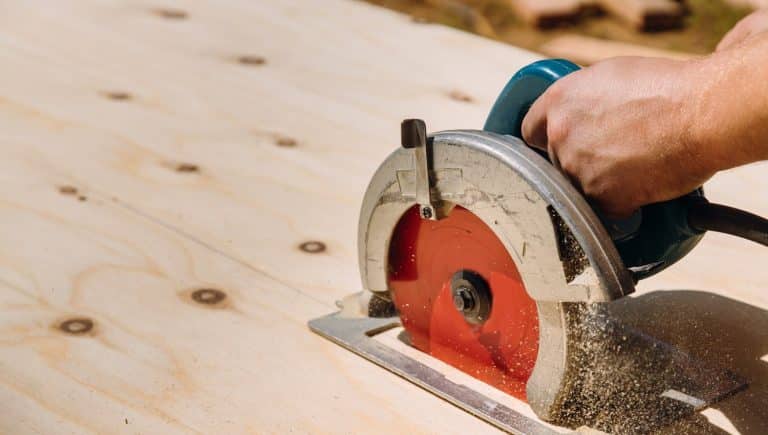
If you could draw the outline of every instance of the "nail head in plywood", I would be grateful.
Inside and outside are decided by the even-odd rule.
[[[453,90],[449,92],[448,96],[452,99],[456,101],[467,103],[471,103],[475,100],[468,94],[462,91],[458,90]]]
[[[94,322],[90,319],[85,317],[75,317],[63,321],[58,325],[58,329],[65,333],[72,335],[82,335],[92,331],[94,326]]]
[[[133,98],[131,94],[127,92],[121,91],[105,91],[101,93],[105,97],[111,100],[118,101],[128,101]]]
[[[238,63],[243,65],[254,66],[258,66],[265,65],[267,62],[266,58],[262,56],[252,55],[244,55],[237,58]]]
[[[277,146],[282,147],[289,148],[296,147],[298,143],[295,139],[289,137],[283,136],[281,136],[276,138],[275,143]]]
[[[157,8],[153,10],[154,14],[160,17],[171,20],[183,20],[188,18],[188,13],[182,9],[168,8]]]
[[[196,164],[190,163],[181,162],[183,163],[178,163],[175,165],[175,169],[177,172],[184,173],[196,173],[200,171],[200,167]]]
[[[63,185],[58,187],[58,189],[61,194],[66,195],[77,195],[79,190],[75,187],[70,185]]]
[[[212,288],[203,288],[193,291],[191,294],[191,298],[196,302],[200,304],[209,305],[217,305],[225,301],[226,297],[227,299],[226,293],[220,290]]]
[[[308,241],[299,245],[300,250],[306,253],[315,254],[325,252],[327,248],[323,242],[317,241]]]

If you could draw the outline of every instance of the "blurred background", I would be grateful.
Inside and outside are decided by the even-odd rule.
[[[685,58],[711,52],[725,33],[741,18],[756,8],[768,6],[768,0],[367,0],[368,2],[410,14],[418,22],[443,24],[555,57],[565,57],[584,64],[591,64],[601,59],[618,55],[654,55],[676,58]]]

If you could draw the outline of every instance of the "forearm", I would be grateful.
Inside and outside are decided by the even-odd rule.
[[[757,36],[738,46],[690,63],[692,105],[689,115],[694,142],[701,148],[701,155],[707,162],[712,173],[752,162],[768,159],[768,79],[766,75],[768,68],[768,33]]]
[[[564,172],[606,216],[625,217],[642,205],[669,200],[688,193],[704,183],[718,171],[768,158],[768,81],[765,76],[768,69],[768,33],[702,59],[683,62],[652,58],[613,58],[573,73],[552,85],[532,106],[523,123],[522,133],[528,143],[543,149],[556,158]]]

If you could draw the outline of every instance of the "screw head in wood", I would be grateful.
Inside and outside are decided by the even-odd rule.
[[[216,289],[208,288],[200,289],[194,291],[191,295],[192,299],[196,302],[201,304],[210,305],[214,305],[220,303],[226,299],[226,293],[220,290]]]
[[[81,335],[86,333],[92,330],[94,326],[94,323],[90,318],[78,317],[63,321],[59,326],[60,330],[68,334],[75,335]]]
[[[302,243],[299,247],[300,250],[307,253],[313,253],[311,254],[320,253],[326,251],[326,246],[323,242],[317,241],[309,241]]]

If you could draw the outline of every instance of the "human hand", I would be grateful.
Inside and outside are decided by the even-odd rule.
[[[692,191],[715,173],[717,169],[712,161],[715,156],[708,156],[698,147],[693,128],[696,84],[692,82],[690,71],[695,72],[688,63],[661,59],[627,57],[611,59],[568,75],[551,86],[532,106],[522,125],[523,138],[531,145],[548,151],[551,158],[574,183],[606,216],[614,218],[626,217],[642,205],[673,199]]]
[[[725,35],[717,46],[716,51],[726,50],[735,46],[746,40],[752,36],[768,30],[768,9],[762,9],[754,12],[741,20]]]

